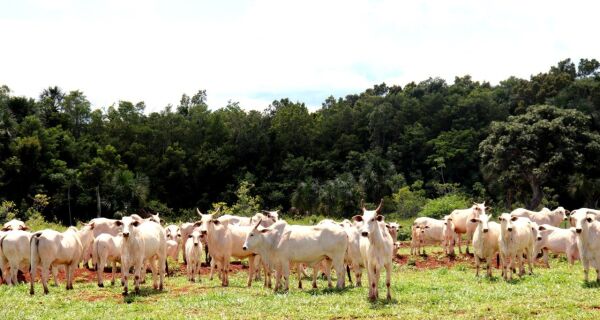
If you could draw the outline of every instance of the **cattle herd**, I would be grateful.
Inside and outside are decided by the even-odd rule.
[[[18,284],[18,272],[30,273],[30,293],[34,294],[34,285],[39,271],[44,293],[48,293],[50,271],[57,286],[59,268],[65,269],[67,291],[73,288],[73,279],[76,268],[91,261],[97,272],[98,287],[104,287],[103,273],[105,267],[112,266],[111,284],[115,284],[116,267],[120,263],[123,294],[128,294],[130,273],[133,272],[133,284],[137,294],[146,278],[146,270],[151,269],[154,289],[163,291],[165,275],[168,271],[167,256],[177,261],[181,256],[187,268],[187,278],[193,282],[200,279],[199,271],[202,259],[210,264],[210,279],[216,273],[223,287],[229,284],[229,266],[231,259],[248,259],[248,287],[264,273],[264,287],[288,291],[290,272],[295,271],[298,275],[298,287],[302,289],[302,279],[307,267],[312,268],[312,287],[316,288],[319,271],[327,278],[329,287],[333,287],[331,269],[335,270],[338,288],[345,287],[346,275],[352,283],[351,271],[355,277],[355,284],[361,287],[363,267],[367,272],[370,301],[378,298],[378,285],[381,274],[385,269],[386,298],[391,299],[392,260],[397,248],[398,224],[387,222],[381,214],[383,200],[375,210],[367,210],[361,202],[362,214],[341,222],[326,219],[313,226],[291,225],[280,219],[277,211],[263,211],[251,217],[219,215],[219,210],[211,214],[204,214],[198,210],[199,221],[163,227],[158,214],[144,218],[135,214],[118,219],[94,218],[80,228],[70,227],[65,231],[45,230],[31,233],[23,221],[12,220],[4,224],[0,234],[0,281],[13,285]],[[600,282],[600,211],[586,208],[570,211],[560,207],[554,210],[545,208],[538,212],[520,208],[500,215],[496,223],[486,211],[485,203],[475,203],[471,208],[455,210],[440,220],[426,217],[417,218],[411,226],[411,254],[423,254],[425,245],[440,244],[447,255],[455,255],[455,244],[461,254],[463,235],[466,239],[465,252],[469,254],[469,244],[472,245],[477,277],[482,262],[486,263],[488,276],[492,276],[492,264],[501,266],[503,278],[510,281],[518,268],[520,277],[525,274],[525,261],[532,274],[534,261],[541,253],[544,263],[548,266],[548,253],[565,254],[570,264],[579,258],[582,262],[586,282],[590,266],[595,269]],[[568,229],[559,228],[563,221],[567,221]],[[275,284],[270,283],[274,272]]]

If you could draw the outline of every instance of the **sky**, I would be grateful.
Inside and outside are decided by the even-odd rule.
[[[340,97],[361,92],[375,84],[404,85],[412,81],[419,82],[432,77],[440,77],[452,83],[455,76],[471,75],[474,80],[496,83],[513,75],[527,79],[564,59],[600,58],[600,42],[597,38],[600,27],[600,1],[412,1],[310,0],[296,1],[274,0],[235,1],[153,0],[0,0],[0,84],[8,85],[13,95],[37,97],[44,88],[57,85],[65,91],[82,90],[95,108],[105,108],[121,100],[146,103],[146,112],[160,111],[169,104],[177,105],[183,93],[191,95],[202,89],[206,90],[210,109],[225,107],[229,101],[239,102],[243,109],[263,110],[274,100],[285,98],[306,103],[311,110],[316,110],[328,96]]]

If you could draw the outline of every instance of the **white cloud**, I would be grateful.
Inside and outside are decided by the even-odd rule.
[[[182,93],[192,94],[199,89],[207,89],[210,107],[223,107],[228,100],[240,101],[243,107],[263,109],[270,101],[295,93],[301,96],[303,92],[322,93],[324,98],[331,93],[357,93],[377,83],[400,84],[439,76],[451,82],[455,76],[470,74],[477,80],[486,80],[495,83],[512,75],[526,78],[532,74],[544,71],[563,58],[599,57],[600,43],[594,40],[592,33],[600,29],[600,22],[595,16],[599,5],[576,1],[566,6],[564,2],[482,1],[293,1],[259,0],[224,4],[154,1],[99,1],[85,4],[62,0],[58,6],[49,6],[46,0],[28,1],[24,9],[2,5],[8,14],[0,14],[0,28],[3,32],[4,50],[0,50],[0,83],[9,85],[17,95],[36,96],[48,85],[58,85],[67,90],[82,89],[96,107],[104,107],[119,100],[146,101],[149,111],[159,110],[169,103],[177,104]]]

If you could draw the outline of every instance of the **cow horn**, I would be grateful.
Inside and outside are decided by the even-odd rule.
[[[380,213],[383,205],[384,200],[382,199],[384,198],[382,198],[379,205],[375,211],[378,213]]]
[[[364,199],[361,199],[360,202],[360,207],[362,210],[366,210],[364,203]]]
[[[198,215],[202,216],[203,215],[199,209],[197,207],[196,210],[198,214]]]
[[[253,229],[255,230],[259,227],[262,222],[262,219],[259,219],[258,223],[255,225]]]

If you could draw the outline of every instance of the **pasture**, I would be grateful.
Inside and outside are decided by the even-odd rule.
[[[40,284],[36,282],[36,295],[31,297],[27,285],[12,287],[0,285],[0,314],[2,319],[52,319],[131,318],[176,319],[182,318],[231,319],[319,319],[388,318],[416,318],[420,319],[453,318],[469,319],[476,318],[510,319],[519,318],[599,319],[600,315],[600,285],[584,284],[582,268],[578,261],[572,268],[563,257],[551,259],[551,270],[537,265],[534,275],[507,282],[501,279],[499,270],[494,269],[494,278],[476,278],[471,257],[459,256],[452,261],[440,253],[442,248],[427,247],[428,256],[411,257],[405,245],[399,251],[395,261],[392,282],[392,302],[382,299],[372,303],[368,301],[364,278],[362,288],[350,286],[343,290],[326,289],[326,281],[319,280],[318,289],[311,291],[308,277],[304,281],[304,290],[297,289],[296,276],[290,278],[290,292],[274,294],[272,290],[263,288],[262,282],[254,282],[251,288],[246,287],[246,270],[236,266],[229,287],[222,288],[218,279],[210,280],[203,274],[201,282],[191,283],[186,280],[181,268],[166,280],[166,290],[162,292],[151,290],[151,274],[139,295],[131,294],[126,298],[121,295],[122,288],[118,284],[111,287],[105,276],[105,288],[97,288],[94,273],[81,269],[77,274],[74,291],[66,291],[62,282],[60,287],[50,287],[50,294],[43,296]]]

